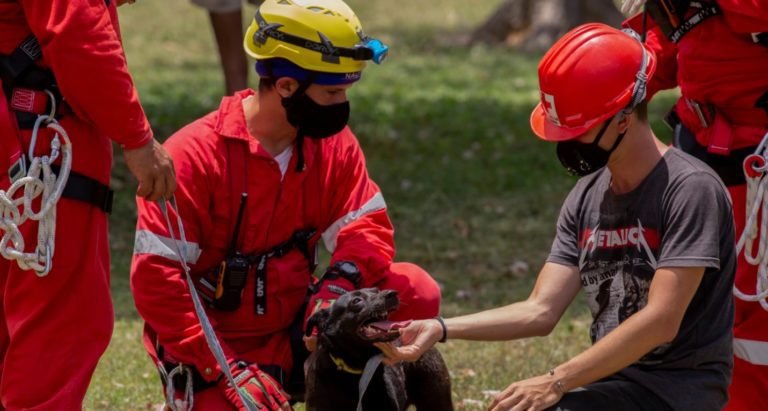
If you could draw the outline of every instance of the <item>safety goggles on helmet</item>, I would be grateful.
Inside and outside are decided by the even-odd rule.
[[[280,31],[279,28],[283,26],[278,23],[271,24],[266,21],[258,10],[254,16],[259,28],[253,34],[253,44],[262,45],[270,38],[290,44],[312,51],[320,53],[323,61],[334,63],[338,62],[340,57],[350,58],[357,61],[365,61],[370,60],[377,64],[381,64],[387,56],[389,48],[379,40],[365,36],[359,33],[362,41],[353,47],[340,47],[334,46],[330,40],[320,32],[317,33],[322,41],[318,42]]]

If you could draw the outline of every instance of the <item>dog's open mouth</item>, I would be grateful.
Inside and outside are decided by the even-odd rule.
[[[387,319],[389,312],[385,311],[382,311],[375,314],[361,326],[358,332],[363,339],[373,342],[384,342],[391,341],[398,338],[400,329],[409,325],[412,321],[391,321]]]

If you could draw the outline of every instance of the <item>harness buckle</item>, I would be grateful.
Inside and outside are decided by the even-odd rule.
[[[688,98],[684,98],[684,100],[689,109],[696,114],[697,117],[702,128],[708,128],[710,124],[707,119],[707,115],[702,109],[701,104],[700,104],[694,100]]]
[[[14,110],[38,114],[40,115],[45,114],[48,106],[49,96],[41,91],[25,88],[18,87],[13,89],[10,101],[10,108]]]
[[[50,123],[55,116],[58,110],[56,97],[49,89],[37,90],[26,88],[18,87],[13,89],[9,103],[9,107],[15,111],[36,114],[39,116],[48,115],[45,124]]]
[[[11,184],[24,177],[27,175],[27,169],[26,158],[24,155],[20,155],[16,161],[12,163],[8,170],[8,174]]]

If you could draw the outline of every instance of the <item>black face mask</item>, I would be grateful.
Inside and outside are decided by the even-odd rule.
[[[299,89],[292,96],[282,98],[282,104],[286,111],[289,123],[298,129],[303,136],[320,139],[329,137],[341,131],[346,125],[348,121],[350,112],[350,105],[348,101],[341,103],[329,105],[320,105],[310,98],[303,90]]]
[[[585,176],[594,172],[603,167],[607,164],[611,154],[618,146],[627,132],[620,133],[610,150],[604,150],[598,145],[613,117],[606,121],[595,139],[592,143],[581,143],[576,140],[560,142],[557,145],[557,154],[561,163],[570,174],[577,176]]]

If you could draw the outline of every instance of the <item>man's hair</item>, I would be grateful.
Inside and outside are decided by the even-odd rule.
[[[263,92],[272,90],[275,86],[275,79],[268,77],[260,77],[258,87],[258,91]]]
[[[647,101],[642,101],[644,102],[639,103],[635,109],[634,111],[636,112],[638,119],[644,122],[647,122],[648,118],[648,105]]]

